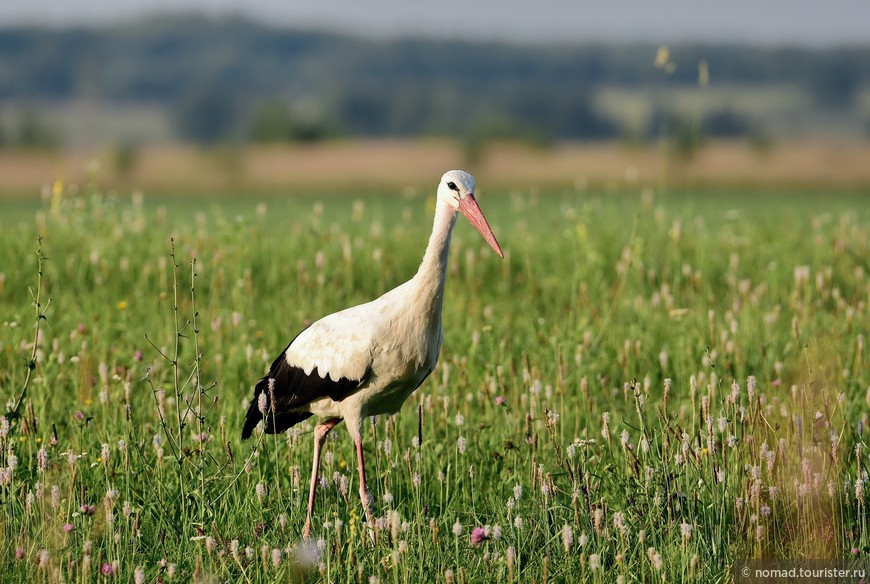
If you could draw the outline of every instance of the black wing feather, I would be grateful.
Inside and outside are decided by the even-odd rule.
[[[366,379],[355,380],[344,378],[334,381],[327,375],[321,378],[316,367],[307,376],[302,368],[290,365],[285,357],[287,348],[275,359],[271,366],[269,373],[258,381],[255,387],[253,399],[248,409],[242,432],[242,439],[248,438],[258,423],[264,419],[265,432],[271,434],[282,432],[311,416],[310,412],[297,409],[319,398],[327,396],[336,401],[341,401],[356,391]],[[262,414],[259,409],[259,398],[264,392],[266,396],[266,415]],[[273,389],[269,391],[269,380],[274,380]]]

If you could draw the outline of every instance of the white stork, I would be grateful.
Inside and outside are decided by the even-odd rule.
[[[503,253],[474,197],[475,179],[465,171],[453,170],[444,174],[438,187],[434,226],[421,265],[413,278],[375,300],[328,315],[302,331],[273,363],[268,374],[257,382],[242,432],[242,439],[248,438],[258,423],[263,419],[266,433],[280,433],[315,414],[320,420],[314,431],[314,454],[307,515],[302,537],[309,538],[323,442],[330,430],[344,419],[356,447],[360,484],[360,495],[368,524],[372,526],[371,497],[366,481],[362,440],[362,424],[365,417],[396,413],[408,397],[435,368],[443,339],[442,307],[451,235],[459,212],[463,213],[501,258]]]

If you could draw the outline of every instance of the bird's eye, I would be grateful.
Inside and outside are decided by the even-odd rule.
[[[451,181],[447,183],[448,188],[457,192],[459,192],[459,189],[455,183]]]

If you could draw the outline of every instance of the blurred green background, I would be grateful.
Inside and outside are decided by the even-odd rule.
[[[7,178],[0,191],[32,194],[54,179],[78,180],[97,169],[111,185],[165,190],[291,188],[306,171],[312,183],[324,182],[373,151],[369,163],[382,171],[352,173],[347,179],[408,183],[411,176],[430,175],[442,166],[413,165],[413,160],[439,158],[438,163],[470,167],[495,180],[575,183],[579,180],[701,181],[843,183],[860,186],[870,181],[865,161],[870,141],[870,46],[857,23],[870,9],[850,2],[824,13],[807,3],[737,3],[727,9],[693,7],[677,0],[650,6],[630,2],[606,8],[581,2],[566,8],[547,2],[535,8],[483,2],[464,8],[454,1],[417,9],[381,0],[362,10],[349,3],[273,5],[265,0],[244,5],[187,3],[117,8],[92,0],[77,6],[11,4],[0,10],[5,22],[0,29],[0,169]],[[320,152],[316,162],[288,170],[306,152]],[[410,159],[399,162],[385,144],[395,144]],[[415,169],[405,177],[390,175],[396,166]],[[437,155],[420,145],[421,139],[440,145]],[[601,158],[588,169],[582,160]]]

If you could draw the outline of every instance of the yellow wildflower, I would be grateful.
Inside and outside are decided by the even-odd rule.
[[[656,68],[663,69],[668,64],[669,60],[669,48],[662,46],[657,51],[654,63]]]

